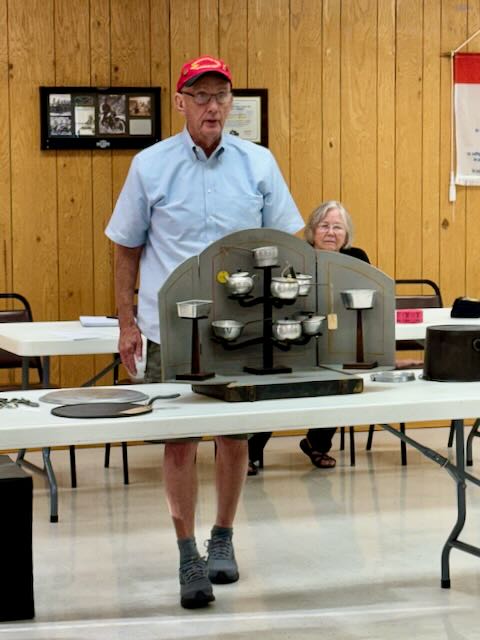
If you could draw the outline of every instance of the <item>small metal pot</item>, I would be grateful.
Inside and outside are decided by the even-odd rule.
[[[234,320],[219,320],[211,322],[211,326],[216,337],[220,338],[227,341],[232,341],[239,337],[241,334],[245,325],[241,322]]]
[[[280,319],[273,322],[272,327],[272,333],[274,337],[278,340],[294,340],[301,337],[302,331],[302,325],[299,320],[291,319],[285,318],[287,319]]]
[[[299,283],[299,287],[298,296],[307,296],[310,291],[312,284],[313,279],[311,275],[307,274],[301,274],[297,273],[295,277]]]
[[[301,320],[302,330],[303,334],[312,336],[316,335],[320,332],[325,316],[312,315],[311,317],[305,318]]]
[[[264,247],[260,247],[252,250],[254,261],[255,266],[260,267],[274,266],[277,265],[278,257],[278,247],[274,246],[266,246]]]
[[[277,276],[272,278],[270,290],[272,295],[276,298],[285,299],[294,299],[297,297],[299,290],[299,283],[297,279],[287,277]]]
[[[373,308],[376,290],[368,289],[353,289],[349,290],[340,291],[340,295],[345,308],[350,309],[369,309]]]
[[[248,272],[244,271],[238,271],[238,272],[231,274],[226,280],[227,287],[232,295],[245,295],[251,292],[254,286],[254,281],[255,275],[250,276]]]

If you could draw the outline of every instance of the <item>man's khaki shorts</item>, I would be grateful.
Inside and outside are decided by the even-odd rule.
[[[147,383],[157,383],[162,381],[161,351],[161,347],[160,345],[149,340],[147,340],[147,357],[144,382]],[[168,442],[200,441],[202,437],[192,437],[188,438],[182,438],[177,440],[173,439],[169,439]],[[233,439],[237,439],[241,440],[248,439],[249,435],[247,434],[233,434],[225,436]],[[164,443],[168,441],[162,440],[155,440],[155,442]]]

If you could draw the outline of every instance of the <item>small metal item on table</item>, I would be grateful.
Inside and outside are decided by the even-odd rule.
[[[414,372],[408,371],[379,371],[381,372],[371,373],[371,380],[378,382],[395,383],[413,381],[416,377]]]
[[[63,389],[50,392],[40,397],[39,400],[43,402],[62,405],[92,402],[104,402],[108,401],[127,402],[138,402],[148,400],[148,396],[140,391],[122,388],[112,388],[95,387],[91,388],[85,388]]]
[[[189,300],[185,301],[177,302],[177,313],[180,318],[190,319],[192,323],[191,369],[190,373],[179,374],[175,375],[177,380],[203,380],[211,378],[215,376],[215,372],[205,372],[201,371],[200,362],[200,341],[198,327],[198,321],[207,318],[212,304],[212,300]]]
[[[40,405],[33,401],[29,400],[25,398],[14,398],[8,399],[3,397],[0,401],[0,409],[5,408],[18,408],[18,405],[22,404],[23,405],[33,407],[39,407]]]

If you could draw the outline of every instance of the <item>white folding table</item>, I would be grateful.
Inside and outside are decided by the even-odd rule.
[[[55,356],[97,354],[115,354],[118,349],[118,343],[119,331],[118,327],[85,327],[78,321],[60,321],[56,322],[34,322],[0,323],[0,348],[22,357],[22,389],[29,389],[29,358],[34,357],[41,357],[43,362],[43,388],[49,388],[50,382],[50,357]],[[57,489],[54,471],[51,464],[49,448],[44,447],[42,451],[44,467],[43,469],[30,464],[24,458],[26,448],[21,448],[16,461],[38,472],[46,474],[49,482],[51,498],[51,522],[58,522],[57,497]],[[111,363],[90,380],[86,382],[85,386],[92,384],[119,363],[119,359],[113,358]],[[75,471],[74,453],[73,447],[70,451],[72,467]],[[76,473],[72,474],[72,486],[76,486]]]
[[[426,308],[422,309],[423,313],[423,321],[420,323],[396,323],[395,330],[395,338],[397,341],[404,340],[421,340],[425,339],[428,326],[449,325],[455,325],[459,326],[464,325],[480,326],[480,318],[450,318],[451,308],[443,307],[445,308]]]
[[[0,323],[0,348],[22,357],[23,361],[22,372],[22,387],[26,389],[29,384],[29,357],[43,357],[44,376],[43,386],[49,388],[49,362],[51,356],[113,354],[118,351],[118,343],[119,331],[118,327],[83,327],[79,321],[59,321],[57,322],[38,322]]]
[[[451,549],[455,548],[480,557],[480,548],[458,540],[466,519],[465,485],[468,480],[480,486],[480,480],[465,471],[464,432],[464,419],[480,415],[480,383],[442,383],[418,379],[403,383],[384,383],[371,381],[369,374],[363,374],[365,385],[362,393],[348,395],[313,397],[252,402],[230,403],[193,393],[189,385],[182,384],[134,385],[127,388],[136,389],[150,396],[180,392],[179,399],[159,401],[152,413],[123,418],[79,419],[60,418],[51,414],[52,405],[41,403],[39,408],[19,406],[15,409],[3,409],[0,424],[0,450],[35,447],[48,448],[57,445],[131,441],[228,434],[314,427],[329,427],[347,424],[356,425],[377,423],[447,470],[457,484],[457,519],[442,551],[441,568],[441,585],[447,589],[450,585],[449,557]],[[453,420],[456,437],[456,462],[452,463],[440,454],[392,428],[389,423],[433,420]],[[38,389],[24,392],[27,399],[36,400],[43,394]]]

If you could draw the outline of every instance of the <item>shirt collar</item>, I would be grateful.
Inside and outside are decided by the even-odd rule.
[[[222,155],[225,150],[224,139],[223,132],[219,143],[217,147],[208,159],[203,149],[194,143],[186,127],[185,127],[183,131],[184,141],[186,147],[189,154],[192,159],[200,161],[207,162],[217,159]]]

